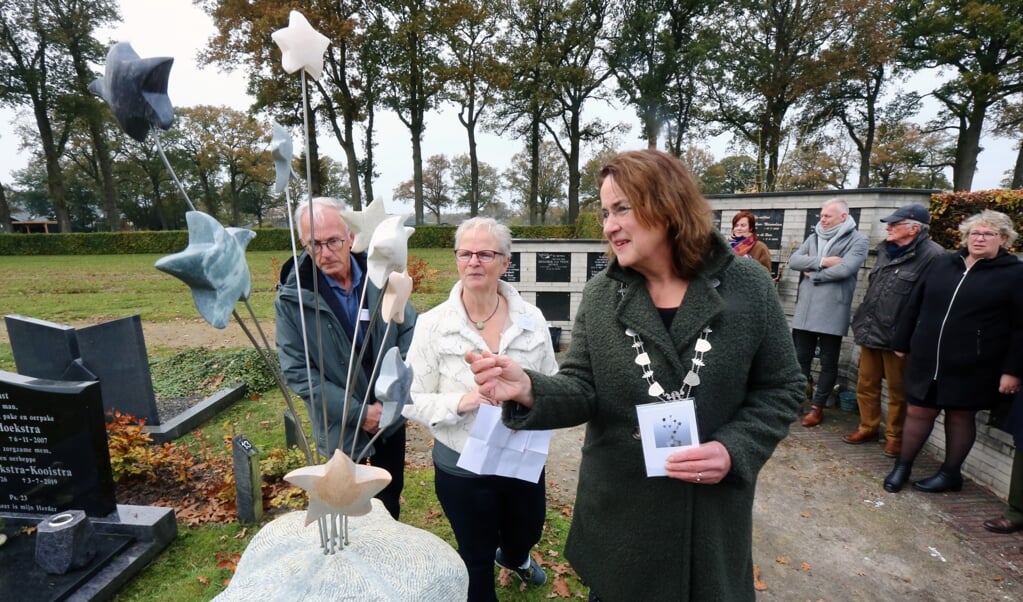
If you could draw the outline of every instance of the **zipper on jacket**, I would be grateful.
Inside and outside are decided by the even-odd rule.
[[[962,285],[969,273],[970,268],[966,268],[962,276],[953,293],[940,326],[936,350],[936,355],[934,373],[932,380],[937,381],[940,363],[941,347],[944,329],[953,305],[960,289]],[[979,347],[979,338],[978,345]]]

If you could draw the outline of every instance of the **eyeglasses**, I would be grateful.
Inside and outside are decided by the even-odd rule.
[[[470,261],[473,255],[475,255],[481,263],[492,263],[497,256],[503,255],[503,253],[492,250],[483,250],[474,252],[468,250],[456,249],[454,252],[457,261],[465,263]]]
[[[334,237],[324,241],[314,241],[308,246],[316,253],[320,253],[324,247],[335,253],[339,252],[347,241],[347,239],[338,237]]]
[[[984,231],[970,231],[967,237],[976,239],[978,238],[986,240],[994,238],[1000,236],[1000,232]]]
[[[631,207],[626,205],[616,205],[611,208],[610,211],[606,209],[602,209],[597,217],[602,225],[606,224],[607,220],[613,216],[618,221],[622,220],[625,217],[631,212]]]

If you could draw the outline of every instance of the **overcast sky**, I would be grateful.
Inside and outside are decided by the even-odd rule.
[[[123,26],[109,32],[110,40],[129,41],[141,57],[172,56],[175,60],[170,76],[168,93],[174,106],[223,105],[245,111],[251,102],[245,93],[245,80],[240,72],[224,73],[212,68],[200,69],[196,64],[195,53],[205,46],[215,31],[208,17],[188,0],[120,0]],[[411,139],[407,129],[392,113],[380,112],[377,116],[377,153],[379,177],[374,186],[375,193],[386,201],[388,212],[411,211],[391,201],[392,192],[399,183],[412,178]],[[439,153],[451,157],[467,152],[466,134],[453,110],[429,114],[423,141],[423,158]],[[1015,159],[1014,141],[987,136],[981,143],[985,150],[979,157],[980,169],[974,179],[973,190],[998,188],[1005,171],[1011,168]],[[10,186],[12,172],[27,166],[28,153],[18,151],[12,123],[17,116],[11,109],[0,109],[0,182]],[[478,135],[480,159],[503,171],[509,166],[511,157],[523,148],[518,141],[502,140],[485,132]],[[633,131],[621,137],[621,150],[645,147],[645,143],[636,139],[638,123],[632,110],[596,105],[585,117],[599,116],[606,121],[631,123]],[[321,128],[321,152],[341,161],[343,156],[332,135]],[[708,146],[717,160],[727,155],[725,141],[715,141]],[[30,109],[22,108],[23,119],[31,119]],[[304,141],[295,136],[296,155]],[[854,174],[850,179],[850,185],[856,183]],[[951,169],[946,175],[951,182]]]

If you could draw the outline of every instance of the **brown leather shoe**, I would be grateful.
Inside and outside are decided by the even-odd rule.
[[[842,436],[843,441],[849,444],[861,444],[878,440],[878,432],[873,433],[856,430],[858,431]]]
[[[892,439],[886,441],[883,451],[883,454],[888,457],[895,458],[899,457],[901,450],[901,441]]]
[[[983,525],[985,529],[994,533],[1007,534],[1023,530],[1023,525],[1018,525],[1003,517],[999,517],[984,521]]]
[[[823,408],[816,405],[811,405],[811,409],[802,420],[802,426],[807,427],[811,427],[819,425],[823,419]]]

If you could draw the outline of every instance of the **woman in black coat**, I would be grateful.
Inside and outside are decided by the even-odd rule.
[[[909,478],[913,462],[930,435],[935,419],[944,409],[946,442],[944,463],[934,476],[913,483],[913,488],[925,492],[959,491],[962,486],[961,467],[974,443],[976,433],[975,416],[978,410],[991,408],[1019,390],[1023,371],[1023,262],[1007,251],[1018,236],[1009,217],[996,211],[984,211],[967,219],[959,226],[964,249],[933,260],[931,269],[914,294],[914,301],[906,315],[917,317],[902,326],[896,336],[895,351],[908,353],[904,385],[909,405],[904,428],[903,447],[893,470],[884,480],[885,491],[898,492]]]

